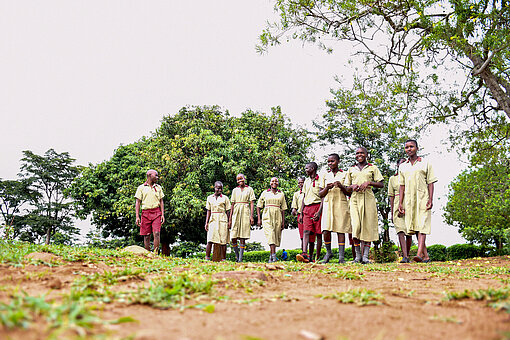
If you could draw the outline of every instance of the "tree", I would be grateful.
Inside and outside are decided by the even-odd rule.
[[[206,197],[213,192],[213,183],[218,180],[224,182],[224,193],[229,196],[231,191],[237,185],[235,179],[237,173],[244,173],[257,194],[266,188],[271,177],[279,176],[281,188],[289,199],[296,188],[295,179],[301,173],[312,143],[308,132],[304,129],[294,128],[277,107],[270,115],[248,110],[236,118],[214,106],[182,108],[177,115],[163,117],[162,124],[153,135],[132,144],[119,147],[110,160],[97,165],[91,165],[83,170],[72,186],[71,193],[77,203],[79,216],[84,217],[91,213],[93,222],[101,231],[104,237],[119,237],[131,243],[139,239],[138,230],[134,223],[134,195],[137,186],[144,182],[146,170],[153,168],[158,171],[165,194],[165,222],[162,233],[162,243],[173,243],[177,241],[204,242],[206,237],[203,227]]]
[[[450,183],[450,190],[444,216],[447,223],[459,228],[459,233],[470,242],[478,243],[485,246],[494,244],[499,251],[504,245],[510,243],[510,222],[508,218],[510,214],[510,177],[508,171],[510,160],[508,153],[486,159],[483,164],[472,164],[470,168],[464,171]]]
[[[510,96],[510,7],[507,0],[420,0],[414,1],[392,0],[388,1],[370,0],[361,1],[355,0],[276,0],[275,10],[279,15],[279,22],[269,23],[260,37],[259,51],[265,51],[268,46],[277,45],[283,40],[295,39],[317,44],[331,52],[331,46],[326,46],[326,42],[341,41],[354,44],[353,52],[364,57],[363,61],[371,70],[367,77],[375,77],[397,83],[408,83],[414,86],[401,88],[401,93],[420,101],[420,115],[426,114],[438,121],[457,118],[459,122],[465,122],[467,114],[475,124],[470,125],[469,130],[487,124],[492,127],[502,124],[507,126],[505,134],[494,135],[494,139],[509,138]],[[467,77],[460,85],[448,80],[460,74]],[[490,129],[492,133],[500,129]]]
[[[25,179],[23,180],[0,180],[0,213],[1,213],[5,228],[5,237],[9,239],[17,238],[22,232],[22,209],[23,205],[40,197],[40,194],[30,188],[31,184],[31,179]]]
[[[328,110],[314,125],[317,129],[317,139],[323,144],[329,143],[337,148],[341,159],[340,165],[350,166],[355,162],[354,157],[355,149],[360,146],[367,148],[369,155],[369,162],[374,163],[379,168],[385,179],[385,188],[387,188],[389,178],[395,173],[396,161],[405,155],[403,151],[403,143],[409,138],[417,138],[425,123],[409,114],[416,102],[406,96],[401,95],[399,90],[393,88],[394,84],[389,84],[379,79],[368,80],[362,81],[356,78],[353,89],[340,89],[332,91],[333,99],[326,102]],[[389,242],[389,219],[390,207],[388,202],[386,189],[374,190],[378,205],[378,210],[383,231],[380,239],[384,242]]]
[[[67,152],[59,153],[52,149],[48,149],[43,156],[39,155],[27,150],[23,152],[24,156],[21,160],[21,178],[30,182],[30,188],[40,194],[29,201],[33,208],[28,216],[24,217],[24,223],[30,227],[34,240],[44,237],[45,243],[49,244],[52,237],[56,236],[60,243],[70,243],[72,235],[77,234],[77,229],[72,224],[72,202],[68,200],[65,191],[76,177],[80,170],[72,165],[74,161]]]

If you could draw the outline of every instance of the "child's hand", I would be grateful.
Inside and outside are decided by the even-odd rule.
[[[334,185],[339,188],[341,188],[343,186],[341,182],[340,181],[336,181],[335,183],[334,181]]]
[[[355,192],[359,191],[359,186],[355,184],[351,185],[350,187],[352,191],[357,191]]]
[[[262,223],[261,219],[258,219],[257,224],[258,227],[260,228],[262,224]]]
[[[433,204],[432,200],[429,200],[426,205],[426,209],[428,210],[432,209]]]
[[[370,185],[370,181],[366,181],[368,182],[365,182],[358,187],[358,191],[364,192],[369,186]]]
[[[254,225],[255,223],[254,224],[254,220],[253,216],[250,216],[250,225]]]
[[[209,230],[208,225],[208,223],[206,223],[204,229],[205,227],[206,232],[207,231]]]
[[[136,220],[135,222],[137,226],[140,226],[141,225],[141,221],[139,215],[138,217],[137,215]]]
[[[400,214],[404,215],[405,213],[404,207],[401,205],[403,204],[399,204],[399,208],[398,209]]]
[[[330,190],[334,188],[335,184],[336,183],[328,183],[326,186],[327,189]]]
[[[303,222],[303,215],[302,212],[298,219],[298,221],[301,225]]]
[[[161,215],[161,224],[164,224],[165,220],[164,215]]]
[[[320,216],[320,212],[317,212],[317,214],[316,212],[312,218],[312,220],[317,221],[319,220]]]

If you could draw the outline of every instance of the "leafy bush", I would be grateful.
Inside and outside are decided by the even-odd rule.
[[[456,244],[447,248],[447,256],[448,260],[453,260],[466,259],[476,257],[486,257],[486,250],[479,246],[472,244]]]
[[[437,244],[426,247],[429,256],[432,261],[446,261],[447,259],[447,247],[443,245]]]

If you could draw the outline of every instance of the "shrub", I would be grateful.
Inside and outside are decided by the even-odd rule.
[[[472,244],[456,244],[447,248],[447,260],[453,260],[466,259],[476,257],[482,257],[486,256],[486,252],[479,246]]]
[[[436,244],[427,247],[427,251],[429,256],[432,261],[446,261],[447,259],[447,250],[446,246],[438,244]]]

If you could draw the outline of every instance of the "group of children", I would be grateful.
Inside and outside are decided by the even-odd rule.
[[[376,199],[372,188],[383,188],[383,177],[377,166],[367,162],[368,154],[366,147],[358,147],[355,152],[356,163],[346,171],[339,168],[340,156],[334,153],[329,155],[327,161],[329,171],[323,175],[317,174],[318,166],[314,161],[305,165],[306,178],[298,178],[299,191],[294,194],[291,207],[293,216],[297,216],[302,252],[296,256],[297,261],[306,262],[319,260],[323,237],[326,250],[322,263],[328,263],[332,257],[332,232],[337,234],[339,263],[345,263],[345,241],[348,234],[355,263],[369,263],[370,243],[379,239],[378,216]],[[417,262],[430,262],[425,243],[427,234],[431,233],[431,209],[433,205],[434,182],[438,181],[429,162],[417,155],[418,145],[417,140],[407,140],[403,146],[408,158],[397,161],[397,174],[389,179],[388,190],[391,210],[390,219],[394,222],[403,256],[401,263],[408,263],[412,235],[416,235],[418,243],[418,253],[413,259]],[[227,244],[231,241],[237,262],[242,262],[247,240],[254,222],[255,192],[247,184],[244,174],[238,174],[236,178],[238,185],[232,192],[231,200],[223,194],[223,184],[218,180],[214,186],[214,194],[207,197],[205,228],[207,236],[206,259],[210,259],[212,246],[216,242],[221,248],[221,257],[225,260]],[[262,192],[256,204],[257,224],[263,228],[270,250],[269,262],[276,262],[276,248],[280,246],[282,231],[285,227],[285,213],[287,206],[285,196],[278,188],[278,178],[274,177],[270,180],[270,188]],[[163,192],[157,182],[157,172],[149,170],[146,182],[138,188],[136,195],[136,218],[147,249],[150,233],[154,233],[156,250],[156,240],[163,222]],[[317,246],[316,258],[314,260],[314,242]],[[138,216],[142,207],[142,217]]]

